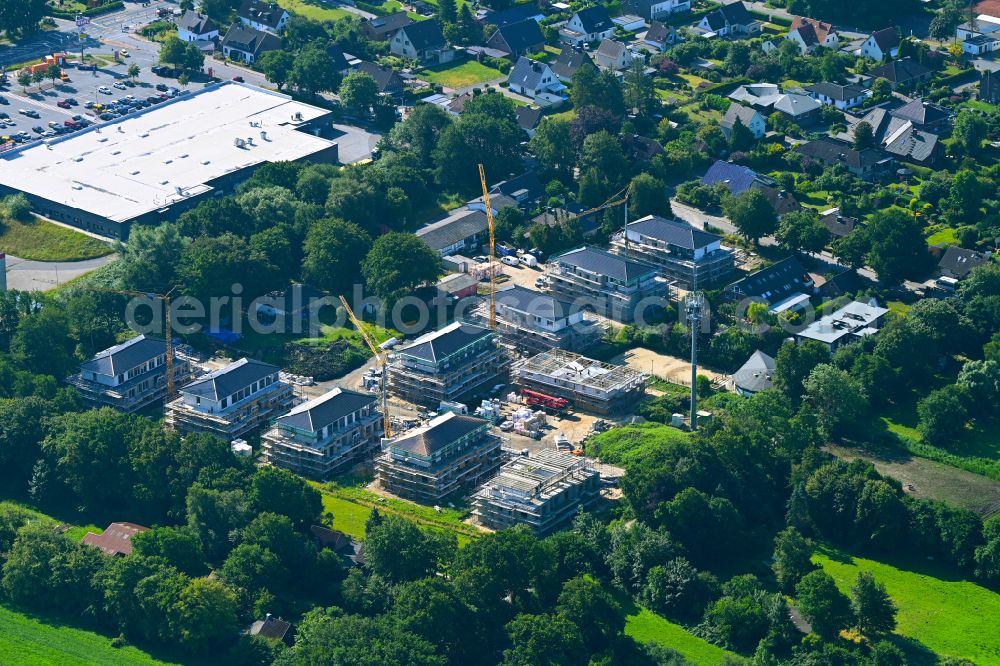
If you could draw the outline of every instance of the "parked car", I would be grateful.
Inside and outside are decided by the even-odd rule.
[[[117,89],[123,90],[127,88],[127,87],[123,82],[119,81],[113,84],[113,87]]]
[[[60,100],[55,104],[60,108],[68,109],[72,107],[71,106],[66,100]]]
[[[515,267],[519,266],[519,262],[516,256],[504,256],[500,258],[502,263],[508,266]]]
[[[105,112],[101,114],[100,114],[99,118],[102,120],[107,121],[113,120],[116,116],[110,112]]]
[[[126,58],[130,57],[130,52],[125,49],[121,49],[119,52],[121,56]]]
[[[75,98],[69,97],[65,99],[66,102],[72,106],[77,106],[80,104],[79,103]]]
[[[164,92],[168,90],[168,86],[166,84],[160,83],[155,85],[155,89],[158,91]]]
[[[0,112],[0,119],[8,119],[11,117],[5,112]]]
[[[7,105],[10,103],[9,102],[4,96],[0,96],[0,105]]]
[[[32,126],[32,131],[39,134],[43,133],[45,131],[43,127],[39,126],[34,126],[33,128]]]
[[[245,82],[244,78],[238,75],[233,77],[233,81],[242,83]]]
[[[113,91],[107,86],[102,85],[98,88],[98,92],[109,95],[113,94]]]

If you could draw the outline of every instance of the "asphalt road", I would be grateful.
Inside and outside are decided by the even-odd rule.
[[[24,260],[9,254],[6,256],[7,266],[7,288],[24,291],[46,291],[109,263],[117,258],[117,254],[111,254],[100,258],[75,262],[45,262]]]

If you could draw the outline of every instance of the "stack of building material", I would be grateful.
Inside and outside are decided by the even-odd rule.
[[[498,398],[482,400],[480,407],[476,411],[476,415],[495,423],[501,419],[501,413],[502,403]]]
[[[529,408],[523,407],[513,412],[511,419],[514,424],[514,430],[516,433],[528,436],[535,436],[547,422],[545,413],[539,410],[534,412]]]

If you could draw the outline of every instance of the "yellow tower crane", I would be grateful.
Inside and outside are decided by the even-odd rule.
[[[482,164],[478,164],[479,172],[482,188],[486,214],[488,222],[490,248],[489,257],[489,291],[490,295],[489,312],[489,325],[491,329],[496,329],[496,306],[495,302],[496,294],[495,267],[495,229],[488,189],[484,168]]]
[[[339,298],[349,318],[363,339],[374,355],[381,374],[380,386],[385,438],[391,438],[392,434],[389,410],[387,378],[387,355],[374,342],[367,333],[364,328],[351,309],[345,297],[342,294]]]
[[[167,390],[166,400],[168,401],[176,395],[174,372],[174,358],[171,328],[170,307],[171,295],[177,287],[173,287],[164,294],[127,290],[104,288],[92,286],[82,286],[78,288],[90,291],[116,294],[135,297],[142,297],[159,300],[164,305],[164,335],[166,346],[166,368]]]

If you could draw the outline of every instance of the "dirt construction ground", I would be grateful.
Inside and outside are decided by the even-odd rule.
[[[634,348],[610,359],[610,363],[625,364],[638,371],[646,373],[676,384],[690,386],[690,379],[691,367],[689,361],[643,348]],[[725,374],[699,367],[698,374],[708,376],[714,384],[724,384],[728,379]]]

